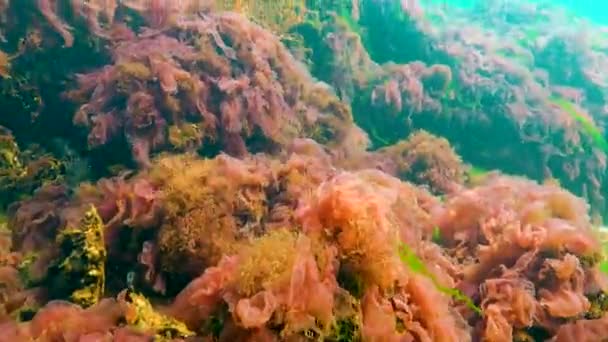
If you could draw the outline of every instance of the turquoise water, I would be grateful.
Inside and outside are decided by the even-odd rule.
[[[562,6],[574,15],[581,16],[594,23],[604,25],[608,25],[608,1],[592,0],[572,0],[550,1],[533,1],[531,0],[527,2],[533,3],[550,4]],[[485,2],[489,0],[421,0],[422,5],[437,4],[453,6],[464,8],[470,8],[476,5]],[[507,0],[493,0],[497,3],[501,2],[506,6],[514,2]]]

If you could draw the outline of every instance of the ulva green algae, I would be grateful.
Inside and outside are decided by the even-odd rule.
[[[603,257],[599,264],[600,271],[603,273],[608,275],[608,240],[604,240],[603,242],[602,240],[602,253]]]
[[[447,287],[441,284],[435,275],[429,271],[425,264],[407,244],[401,244],[399,248],[399,255],[403,263],[413,272],[426,277],[431,280],[433,284],[439,292],[441,292],[451,297],[455,300],[464,303],[469,308],[479,315],[483,315],[482,309],[475,305],[471,298],[468,297],[461,292],[459,290]]]
[[[561,109],[581,125],[581,130],[592,139],[595,146],[608,153],[608,141],[604,137],[602,133],[596,124],[592,120],[581,113],[572,102],[560,97],[550,97],[550,103]]]

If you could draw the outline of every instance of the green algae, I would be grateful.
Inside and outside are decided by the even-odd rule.
[[[601,262],[600,260],[599,267],[600,271],[605,274],[608,275],[608,241],[603,241],[602,244],[602,250],[603,258]]]
[[[434,227],[432,234],[432,241],[436,243],[440,243],[442,238],[441,237],[441,231],[439,227]]]
[[[608,294],[604,292],[600,292],[595,294],[587,296],[591,305],[589,309],[585,314],[585,319],[600,319],[608,310]]]
[[[608,152],[608,141],[604,137],[598,126],[590,119],[581,113],[579,111],[573,103],[563,98],[559,97],[551,97],[549,100],[551,104],[556,106],[561,109],[570,116],[577,122],[581,125],[582,131],[591,138],[595,146],[599,148],[605,152]]]
[[[324,338],[324,341],[333,342],[356,342],[361,341],[361,327],[358,321],[356,316],[350,316],[339,319],[335,322],[334,326],[330,335]]]
[[[456,289],[447,287],[441,284],[435,275],[431,272],[428,269],[424,263],[407,244],[402,244],[399,248],[399,254],[402,262],[413,272],[426,277],[431,280],[433,284],[439,292],[446,294],[455,300],[462,303],[479,315],[483,316],[482,309],[475,305],[472,299],[465,295],[460,291]]]

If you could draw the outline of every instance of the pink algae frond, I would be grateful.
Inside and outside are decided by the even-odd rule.
[[[283,327],[280,335],[285,336],[296,336],[305,330],[314,330],[320,334],[328,333],[333,317],[334,292],[338,286],[332,276],[335,272],[333,254],[329,251],[317,255],[309,238],[283,230],[276,230],[267,235],[253,240],[233,257],[223,259],[218,266],[207,269],[205,273],[188,285],[177,297],[171,308],[172,313],[190,325],[205,318],[224,300],[228,305],[233,323],[238,327],[248,329],[261,329],[269,323],[272,318],[280,321]],[[317,256],[325,256],[326,263],[320,263]]]
[[[196,327],[204,320],[208,318],[216,308],[222,301],[222,293],[233,278],[238,265],[238,258],[236,256],[223,258],[218,265],[207,269],[204,274],[194,280],[179,293],[167,311],[174,317],[185,323],[190,327]]]
[[[77,18],[83,18],[86,22],[90,30],[96,35],[102,37],[108,37],[106,29],[102,27],[100,20],[103,20],[107,27],[113,24],[115,13],[119,5],[117,0],[93,0],[89,1],[69,0],[69,4]],[[66,47],[72,47],[74,43],[74,36],[72,27],[63,21],[58,12],[60,7],[66,5],[60,0],[36,0],[38,9],[51,27],[63,38]]]
[[[479,296],[484,314],[483,336],[490,339],[502,340],[512,338],[517,329],[532,325],[550,329],[564,317],[577,317],[584,314],[590,309],[589,294],[602,287],[605,282],[600,279],[586,276],[597,267],[597,254],[600,248],[592,232],[587,203],[555,185],[541,185],[523,179],[501,176],[493,176],[486,179],[486,184],[460,193],[447,201],[445,211],[438,216],[442,239],[451,254],[458,258],[471,254],[474,259],[465,262],[461,287],[478,286],[479,292],[475,291],[472,296]]]
[[[141,167],[150,167],[150,154],[172,148],[187,148],[191,151],[200,148],[202,144],[219,145],[230,155],[241,157],[248,153],[246,140],[263,138],[269,151],[277,151],[297,137],[312,136],[321,140],[343,141],[352,136],[352,117],[348,107],[340,103],[332,93],[317,83],[272,33],[234,13],[218,13],[212,12],[196,17],[184,17],[172,24],[173,30],[142,33],[136,37],[118,42],[112,51],[113,63],[99,70],[78,77],[79,89],[67,93],[68,97],[81,104],[73,121],[90,129],[91,147],[97,148],[122,134],[130,144],[133,157]],[[126,98],[126,103],[113,101],[117,98]]]
[[[402,276],[402,265],[397,252],[398,241],[407,241],[416,246],[423,232],[428,216],[417,204],[418,192],[397,179],[376,171],[366,170],[355,173],[342,173],[321,184],[311,198],[303,201],[298,209],[298,215],[306,232],[315,235],[320,235],[336,243],[340,254],[361,274],[365,283],[376,284],[383,288],[389,287]],[[407,212],[399,211],[398,207],[407,208]]]

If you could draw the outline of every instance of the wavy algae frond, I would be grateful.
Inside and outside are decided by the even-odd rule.
[[[437,290],[451,297],[455,300],[464,303],[469,308],[481,316],[483,315],[482,311],[479,307],[475,305],[472,299],[462,293],[459,290],[447,287],[441,284],[435,275],[430,272],[424,263],[407,244],[401,244],[399,248],[399,253],[401,261],[413,272],[422,275],[430,279],[433,283]]]
[[[595,146],[608,153],[608,143],[591,117],[581,111],[571,102],[563,98],[553,97],[550,102],[561,109],[575,120],[581,124],[581,128],[585,134],[586,134],[594,141]]]

